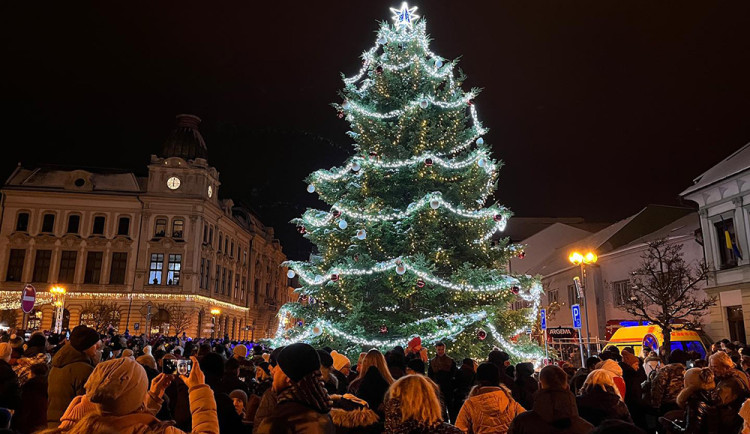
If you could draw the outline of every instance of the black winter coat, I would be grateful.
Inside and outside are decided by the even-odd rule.
[[[18,408],[20,403],[20,391],[18,377],[9,364],[3,360],[0,360],[0,408],[5,408],[14,410]]]
[[[45,418],[39,416],[46,414],[48,403],[48,390],[47,377],[34,377],[27,381],[21,388],[21,403],[12,420],[12,428],[22,434],[28,434],[46,427]]]
[[[513,383],[512,394],[513,399],[523,406],[526,410],[532,408],[534,400],[533,398],[538,389],[538,383],[532,376],[525,376],[519,377],[517,372],[517,377]]]
[[[627,407],[620,399],[618,395],[613,391],[605,391],[599,386],[595,386],[576,398],[576,401],[579,415],[595,426],[598,426],[603,421],[607,419],[616,419],[631,423],[633,422]]]
[[[629,411],[635,425],[640,426],[645,426],[646,421],[645,412],[646,404],[642,398],[643,392],[642,383],[646,381],[647,377],[641,365],[637,371],[630,366],[624,363],[619,363],[623,371],[622,376],[626,386],[626,394],[624,397],[624,401]]]
[[[262,421],[255,432],[259,434],[335,434],[335,429],[331,417],[328,413],[320,413],[300,403],[292,401],[286,401],[276,405],[273,413]]]
[[[537,392],[534,401],[533,409],[516,416],[510,426],[508,434],[536,434],[540,433],[551,434],[582,434],[589,433],[594,427],[578,415],[575,398],[569,390],[547,389],[542,389]]]

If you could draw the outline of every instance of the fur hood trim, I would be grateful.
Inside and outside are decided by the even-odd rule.
[[[342,409],[334,408],[329,412],[334,425],[346,428],[353,428],[370,426],[379,422],[380,418],[374,411],[368,408],[363,408],[347,411]]]

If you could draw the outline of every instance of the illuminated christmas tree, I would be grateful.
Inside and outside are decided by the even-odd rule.
[[[522,333],[537,317],[541,285],[529,276],[506,275],[508,257],[519,252],[519,247],[492,240],[495,233],[503,230],[511,212],[493,201],[499,164],[493,160],[482,136],[488,131],[480,124],[474,102],[479,90],[462,91],[463,74],[456,70],[456,61],[447,60],[430,51],[424,22],[404,3],[400,9],[393,9],[395,24],[382,23],[374,46],[362,55],[363,67],[354,77],[344,78],[343,101],[334,105],[340,117],[350,122],[354,153],[342,167],[316,171],[308,177],[308,192],[317,194],[330,208],[326,210],[308,209],[301,218],[294,220],[302,234],[317,246],[318,252],[307,262],[288,261],[290,277],[300,276],[299,302],[286,304],[280,311],[281,320],[274,344],[281,345],[301,340],[358,353],[362,348],[404,346],[411,337],[419,335],[424,345],[448,340],[451,354],[483,357],[496,345],[520,359],[533,358],[540,352]],[[521,298],[529,307],[514,312],[509,304]],[[521,333],[523,338],[513,345],[508,339]]]

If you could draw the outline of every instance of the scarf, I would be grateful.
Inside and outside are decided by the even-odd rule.
[[[322,375],[320,371],[315,371],[303,377],[300,381],[293,384],[288,388],[280,392],[278,396],[278,403],[289,401],[297,402],[311,408],[320,413],[328,413],[333,404],[322,380]]]

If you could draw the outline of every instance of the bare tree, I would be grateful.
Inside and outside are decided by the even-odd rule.
[[[87,303],[83,308],[81,322],[89,327],[94,329],[101,334],[106,333],[110,325],[117,328],[120,318],[120,313],[116,302],[92,301]]]
[[[668,354],[671,347],[671,334],[675,320],[695,321],[699,314],[709,307],[716,304],[716,298],[706,298],[700,292],[698,285],[708,277],[709,269],[703,260],[694,265],[685,262],[681,244],[670,244],[665,238],[648,243],[647,251],[641,257],[642,261],[640,266],[631,273],[632,290],[625,302],[625,308],[628,313],[659,326],[663,332],[664,346]]]
[[[180,305],[169,305],[166,309],[169,314],[169,325],[174,331],[175,335],[179,335],[185,331],[186,331],[190,324],[193,316],[197,311],[194,309],[187,309]]]

